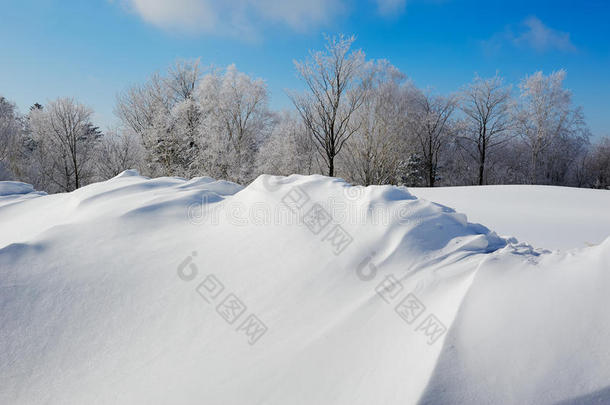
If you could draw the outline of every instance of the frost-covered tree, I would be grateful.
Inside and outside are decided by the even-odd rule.
[[[320,166],[317,157],[315,146],[300,117],[288,111],[284,111],[275,115],[273,127],[270,135],[260,147],[257,158],[257,172],[260,173],[279,175],[302,174],[311,174],[320,170]]]
[[[486,181],[486,172],[490,155],[499,146],[506,142],[509,138],[511,124],[510,109],[511,92],[510,87],[505,86],[502,78],[497,75],[493,77],[485,79],[475,76],[474,81],[463,90],[462,95],[461,109],[464,114],[464,125],[458,140],[465,150],[476,163],[478,184],[483,185]]]
[[[43,109],[33,109],[30,114],[30,121],[31,135],[35,145],[32,158],[38,164],[40,185],[46,190],[51,192],[58,191],[71,191],[89,183],[94,175],[94,169],[93,158],[98,141],[102,135],[98,128],[91,124],[92,110],[71,98],[60,98],[51,102]]]
[[[160,106],[167,104],[164,88],[163,82],[158,74],[154,74],[147,82],[141,85],[135,85],[118,95],[115,109],[115,113],[125,126],[144,139],[146,131],[153,126],[155,115],[159,112]]]
[[[203,170],[210,175],[242,183],[252,180],[257,150],[270,131],[271,117],[268,107],[268,92],[263,79],[254,79],[236,69],[235,65],[231,65],[223,72],[217,70],[209,73],[203,77],[197,91],[197,100],[202,113],[200,135],[202,152],[199,157],[199,162]]]
[[[190,61],[178,60],[168,70],[167,76],[164,79],[164,83],[167,89],[168,96],[175,103],[179,103],[193,98],[195,94],[199,80],[200,80],[202,73],[199,59],[191,60]]]
[[[592,148],[591,157],[589,165],[589,169],[591,174],[591,186],[597,188],[606,189],[610,189],[610,137],[604,137]]]
[[[397,183],[404,186],[413,187],[424,186],[426,176],[424,163],[419,154],[415,153],[411,153],[406,160],[399,161]]]
[[[256,151],[270,130],[270,114],[267,106],[268,94],[265,83],[260,79],[254,79],[238,71],[233,64],[224,71],[213,69],[203,76],[198,60],[178,62],[168,70],[166,75],[155,74],[143,85],[132,87],[118,97],[116,112],[126,128],[139,136],[146,152],[144,158],[150,175],[175,175],[189,177],[203,174],[240,182],[249,182],[254,174]]]
[[[201,76],[201,71],[198,60],[192,61],[179,61],[169,68],[166,75],[154,74],[145,84],[133,86],[118,96],[115,112],[122,122],[124,126],[139,136],[146,152],[147,170],[150,175],[172,175],[191,176],[195,174],[194,161],[197,154],[197,143],[198,131],[201,115],[195,97],[195,92]]]
[[[240,72],[233,66],[223,69],[208,69],[203,75],[198,61],[178,62],[163,75],[155,74],[145,84],[132,87],[118,97],[116,112],[128,133],[137,135],[143,148],[144,172],[149,175],[210,176],[246,183],[262,172],[279,174],[324,172],[330,175],[338,174],[355,183],[364,184],[400,183],[433,185],[520,183],[524,182],[569,185],[593,184],[593,152],[587,153],[589,136],[581,109],[573,106],[570,92],[563,88],[564,70],[546,76],[539,72],[521,81],[519,101],[511,100],[511,90],[498,75],[487,79],[477,77],[462,91],[460,104],[456,96],[443,97],[419,91],[387,62],[367,62],[362,51],[352,49],[354,37],[327,38],[326,47],[294,65],[305,86],[305,92],[290,94],[296,113],[272,113],[268,107],[268,93],[264,82]],[[118,147],[108,140],[106,155]],[[119,169],[103,169],[103,177]],[[122,143],[118,150],[129,150],[129,143]],[[457,118],[452,114],[459,104],[461,113]]]
[[[174,153],[174,166],[173,170],[176,174],[189,177],[197,174],[197,158],[200,151],[200,145],[198,141],[200,127],[202,119],[202,113],[197,99],[197,89],[202,75],[198,60],[188,62],[182,61],[176,62],[174,66],[169,69],[165,82],[170,99],[171,105],[167,122],[166,138],[172,143],[171,149]]]
[[[577,185],[574,178],[577,163],[579,157],[586,153],[590,146],[589,141],[589,131],[585,129],[574,133],[567,133],[563,134],[556,139],[545,155],[542,163],[543,175],[543,181],[548,184],[557,185],[567,185],[572,186]]]
[[[523,79],[519,86],[521,94],[520,101],[515,112],[515,121],[517,125],[517,130],[528,147],[530,159],[529,165],[530,181],[533,185],[540,182],[547,183],[552,182],[552,175],[549,170],[544,164],[552,148],[575,138],[587,138],[582,108],[573,106],[571,92],[562,86],[567,74],[563,69],[546,76],[541,72],[537,72]]]
[[[302,94],[292,93],[291,98],[307,129],[314,139],[319,155],[324,162],[329,176],[334,176],[335,170],[335,157],[340,153],[348,139],[356,132],[358,128],[353,119],[354,114],[362,105],[369,81],[368,74],[365,64],[365,55],[361,50],[350,51],[355,37],[340,37],[326,37],[327,43],[324,51],[310,52],[310,57],[304,61],[295,61],[295,66],[299,76],[306,86],[306,92]]]
[[[95,159],[96,165],[96,175],[101,180],[105,180],[111,178],[128,169],[142,169],[142,161],[144,152],[139,138],[131,130],[120,130],[114,129],[106,132],[99,145]]]
[[[17,111],[16,106],[0,95],[0,180],[13,178],[16,164],[18,164],[17,160],[19,154],[18,150],[21,135],[23,131],[23,125],[22,120]]]
[[[357,130],[352,137],[346,144],[346,151],[340,160],[342,171],[346,171],[346,177],[351,181],[362,185],[379,184],[392,184],[397,182],[397,175],[401,161],[405,152],[404,137],[406,130],[406,121],[409,108],[409,100],[414,89],[410,82],[405,82],[405,76],[393,66],[386,61],[382,60],[371,65],[371,73],[370,85],[366,90],[362,105],[355,113],[353,117]]]
[[[412,104],[413,108],[408,121],[411,134],[416,142],[418,150],[422,158],[426,174],[425,178],[427,187],[433,187],[439,178],[439,165],[443,150],[448,144],[453,133],[452,123],[450,119],[457,105],[457,99],[453,96],[448,97],[436,96],[421,92],[417,92],[414,96]]]
[[[456,137],[452,137],[444,148],[441,155],[436,184],[443,186],[456,186],[473,185],[478,184],[476,176],[478,166],[466,149]],[[489,164],[486,170],[486,177],[489,181],[490,176],[493,172],[493,165]],[[454,124],[456,126],[455,133],[459,134],[459,121]]]

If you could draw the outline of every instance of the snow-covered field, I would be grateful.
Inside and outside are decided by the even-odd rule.
[[[414,195],[451,207],[459,212],[465,213],[470,221],[484,224],[502,235],[510,235],[540,248],[557,249],[563,250],[588,246],[601,243],[610,235],[610,192],[602,190],[547,186],[513,185],[497,186],[448,187],[436,188],[413,188],[409,189]]]
[[[609,192],[498,186],[486,198],[500,203],[496,209],[483,202],[468,202],[478,189],[415,190],[413,194],[458,207],[483,225],[469,223],[465,216],[394,187],[352,187],[340,180],[320,176],[260,177],[248,187],[211,179],[145,178],[129,171],[109,181],[90,185],[68,194],[44,195],[17,183],[0,185],[0,403],[243,404],[554,404],[608,403],[610,399],[610,238],[608,210],[602,210]],[[545,248],[600,244],[579,249],[555,251],[539,249],[504,236],[512,234],[531,243],[540,240]],[[573,234],[571,239],[556,238],[560,229]],[[526,217],[518,220],[507,204]],[[561,227],[545,232],[547,222]]]

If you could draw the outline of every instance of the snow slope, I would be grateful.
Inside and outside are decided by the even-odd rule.
[[[502,235],[510,235],[541,248],[556,249],[567,249],[583,247],[601,243],[610,233],[610,192],[606,190],[583,189],[551,186],[506,185],[504,186],[482,186],[423,188],[408,188],[415,195],[451,207],[468,215],[470,220],[484,224]]]
[[[91,185],[71,193],[42,196],[25,193],[0,206],[0,403],[285,404],[372,404],[461,403],[553,404],[610,401],[610,319],[606,312],[610,302],[610,238],[598,246],[566,252],[547,252],[503,238],[481,225],[468,223],[465,216],[394,187],[352,187],[340,180],[320,176],[260,177],[247,188],[214,179],[145,178],[130,170],[109,181]]]

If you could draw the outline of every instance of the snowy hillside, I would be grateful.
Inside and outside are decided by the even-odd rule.
[[[602,403],[610,401],[610,238],[596,246],[554,253],[504,238],[482,225],[469,223],[464,215],[410,194],[406,189],[386,186],[353,187],[340,180],[321,176],[260,177],[246,188],[214,179],[144,178],[129,170],[111,180],[87,186],[68,194],[44,195],[18,183],[0,186],[0,403],[33,404],[325,404],[537,404]],[[577,216],[556,206],[557,222]]]

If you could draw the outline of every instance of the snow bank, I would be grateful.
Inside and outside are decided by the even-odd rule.
[[[247,187],[213,179],[147,178],[128,171],[106,182],[93,184],[71,193],[39,196],[0,207],[0,403],[148,403],[270,404],[549,403],[595,398],[610,399],[606,385],[610,378],[610,320],[604,312],[608,305],[610,242],[578,251],[547,253],[500,237],[449,208],[415,197],[402,187],[352,187],[342,181],[321,176],[260,177]]]

